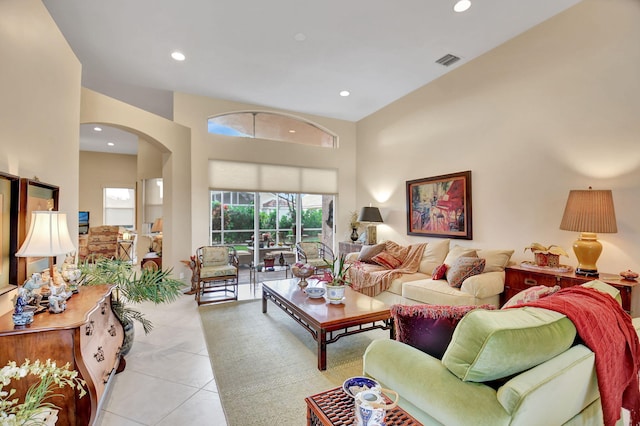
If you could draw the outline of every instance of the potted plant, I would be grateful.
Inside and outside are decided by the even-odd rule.
[[[182,281],[171,278],[172,269],[167,270],[144,268],[140,271],[135,271],[131,263],[113,259],[101,258],[92,263],[84,262],[80,267],[82,273],[81,280],[82,285],[111,284],[115,286],[112,292],[112,305],[114,313],[122,324],[125,331],[125,339],[120,353],[125,356],[129,351],[133,342],[133,322],[138,321],[142,326],[146,335],[152,330],[153,324],[146,318],[142,312],[132,306],[134,304],[149,301],[156,304],[174,302],[182,293],[181,288],[185,285]]]
[[[60,368],[49,359],[44,363],[39,360],[32,362],[27,359],[20,366],[14,361],[9,361],[0,371],[0,424],[9,426],[18,425],[54,425],[57,419],[57,412],[59,408],[48,400],[59,395],[54,393],[56,388],[68,386],[78,391],[81,399],[86,393],[84,380],[78,377],[78,372],[70,369],[69,362]],[[7,392],[3,388],[11,384],[11,380],[20,380],[28,375],[36,376],[40,379],[28,388],[23,402],[19,404],[18,398],[13,398],[16,390],[12,388]]]
[[[331,304],[341,304],[344,297],[345,289],[350,283],[347,273],[352,264],[346,264],[344,254],[342,254],[335,263],[326,262],[329,270],[325,270],[323,279],[326,283],[327,289],[327,296]]]

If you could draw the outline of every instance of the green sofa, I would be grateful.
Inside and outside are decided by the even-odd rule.
[[[438,359],[408,345],[394,340],[377,340],[371,343],[364,355],[364,374],[379,381],[384,388],[393,389],[400,394],[399,405],[426,425],[566,425],[603,425],[603,420],[594,362],[595,354],[584,345],[574,343],[576,330],[572,322],[562,314],[541,308],[523,307],[504,310],[474,310],[465,315],[458,324],[442,360]],[[637,333],[640,328],[640,318],[633,320]],[[610,287],[604,290],[611,293],[617,291]]]

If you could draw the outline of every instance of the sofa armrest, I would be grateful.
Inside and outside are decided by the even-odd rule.
[[[478,298],[485,298],[497,295],[504,291],[505,277],[505,272],[501,271],[497,272],[488,272],[472,276],[464,280],[460,289],[464,292],[473,295]]]
[[[583,345],[576,345],[559,355],[533,368],[514,377],[497,390],[497,398],[506,411],[513,417],[512,424],[526,424],[535,418],[536,424],[564,424],[589,405],[599,398],[597,379],[594,366],[595,354]],[[552,401],[562,401],[562,404],[553,404]]]
[[[365,351],[363,368],[364,374],[377,380],[384,387],[398,392],[400,396],[400,405],[404,407],[403,402],[408,402],[407,409],[411,415],[428,424],[460,425],[469,423],[469,419],[473,419],[473,424],[491,426],[508,424],[509,417],[496,398],[496,390],[481,383],[463,382],[450,372],[438,359],[408,345],[394,340],[380,339],[372,342]],[[414,407],[421,411],[409,410],[409,407]]]

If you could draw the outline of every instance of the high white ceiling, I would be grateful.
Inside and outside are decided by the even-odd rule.
[[[255,105],[354,121],[361,119],[451,70],[456,68],[573,5],[580,0],[472,0],[472,7],[464,13],[453,12],[454,0],[325,0],[321,1],[295,0],[42,0],[83,66],[83,86],[172,119],[172,92],[176,91],[249,103]],[[462,59],[448,68],[434,61],[448,53]],[[169,56],[174,49],[186,54],[186,61],[176,62]],[[338,96],[341,90],[351,91],[350,97]]]

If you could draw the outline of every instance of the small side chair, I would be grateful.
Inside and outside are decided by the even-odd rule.
[[[221,245],[215,246],[204,246],[197,249],[196,254],[196,263],[197,285],[196,293],[195,297],[198,305],[238,299],[238,259],[235,248],[231,246]],[[202,297],[211,293],[221,293],[221,297]]]
[[[333,265],[335,258],[333,251],[325,244],[321,242],[297,242],[296,247],[297,254],[300,262],[309,264],[315,267],[316,271],[330,268],[329,264]]]

